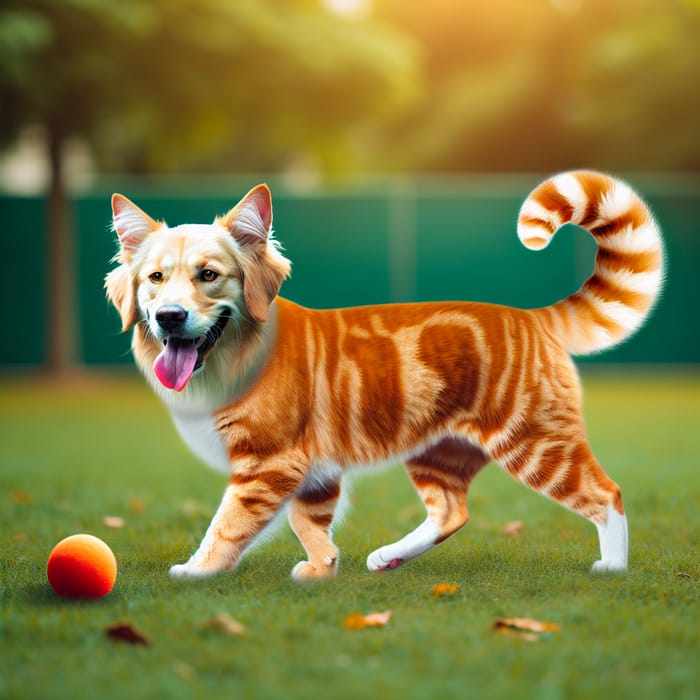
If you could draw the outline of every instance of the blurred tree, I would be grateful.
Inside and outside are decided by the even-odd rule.
[[[480,0],[433,0],[428,4],[386,0],[374,0],[377,14],[416,39],[423,48],[427,90],[418,105],[399,119],[387,133],[387,151],[396,168],[433,171],[526,170],[550,171],[580,166],[617,170],[700,170],[700,41],[700,4],[695,0],[672,0],[662,3],[651,0],[501,0],[497,3],[485,3]]]
[[[24,125],[41,125],[45,129],[51,176],[47,250],[51,277],[49,294],[47,358],[51,370],[58,373],[76,361],[73,285],[74,244],[66,200],[63,158],[65,143],[74,135],[90,141],[101,168],[128,172],[279,169],[302,154],[314,158],[322,169],[348,168],[359,163],[353,143],[413,98],[416,81],[413,45],[385,24],[341,21],[319,0],[119,0],[4,0],[0,8],[0,138],[8,144]]]

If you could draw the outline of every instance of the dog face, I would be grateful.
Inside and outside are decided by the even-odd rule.
[[[120,313],[124,331],[139,321],[145,324],[147,342],[158,344],[161,350],[153,363],[154,374],[166,388],[178,391],[184,389],[193,373],[202,367],[208,354],[213,351],[228,322],[259,324],[267,321],[269,307],[290,270],[290,263],[280,253],[271,235],[272,209],[269,189],[262,184],[249,192],[232,210],[209,225],[186,224],[170,228],[164,223],[156,221],[123,196],[113,195],[113,226],[119,237],[120,249],[115,258],[122,264],[106,277],[107,295]]]

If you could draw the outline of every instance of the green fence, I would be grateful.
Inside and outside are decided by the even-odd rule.
[[[272,181],[275,230],[293,264],[293,273],[282,289],[282,296],[315,308],[397,301],[465,299],[532,307],[548,304],[576,290],[592,269],[594,250],[592,239],[576,229],[561,232],[546,251],[535,253],[522,248],[515,233],[515,221],[522,200],[539,180],[537,176],[382,180],[372,184],[327,188],[322,193],[302,194]],[[103,280],[116,247],[109,229],[111,192],[120,190],[156,218],[172,223],[205,222],[226,211],[256,180],[245,181],[201,180],[152,184],[136,181],[112,182],[74,198],[77,241],[75,296],[78,313],[80,361],[90,365],[129,363],[128,338],[120,334],[117,315],[104,299]],[[700,218],[700,179],[627,177],[651,205],[663,229],[669,259],[665,292],[651,320],[632,341],[601,356],[584,361],[700,363],[700,333],[698,326],[700,236],[696,235]],[[1,196],[3,266],[0,287],[3,309],[3,341],[0,345],[0,366],[41,365],[46,357],[46,274],[51,261],[46,260],[44,228],[46,209],[43,199]]]

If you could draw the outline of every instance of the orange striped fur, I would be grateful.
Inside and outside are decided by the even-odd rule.
[[[106,277],[107,294],[120,311],[125,329],[135,324],[133,352],[146,378],[167,405],[184,440],[201,458],[229,474],[229,485],[200,547],[187,563],[171,568],[173,576],[205,576],[234,568],[246,548],[286,503],[290,523],[308,555],[292,572],[300,580],[334,575],[339,559],[330,532],[345,470],[357,466],[402,460],[427,512],[426,520],[405,537],[368,555],[370,570],[389,570],[429,550],[467,523],[466,493],[474,476],[491,460],[528,486],[592,521],[598,528],[601,552],[594,571],[622,571],[627,567],[627,528],[620,488],[602,470],[586,439],[578,375],[569,354],[598,352],[624,339],[641,325],[659,293],[664,273],[660,233],[647,207],[629,187],[608,176],[588,171],[556,175],[536,188],[522,206],[517,231],[526,247],[543,249],[562,224],[573,223],[588,229],[598,244],[594,273],[578,292],[550,306],[533,310],[464,302],[382,305],[321,311],[304,308],[275,295],[290,269],[271,234],[272,210],[268,188],[257,186],[229,213],[212,224],[166,227],[117,194],[113,200],[114,226],[121,243],[117,268]]]

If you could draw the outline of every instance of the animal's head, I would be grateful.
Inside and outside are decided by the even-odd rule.
[[[270,191],[266,185],[258,185],[223,217],[217,217],[211,225],[189,224],[171,227],[155,220],[122,195],[116,194],[112,197],[113,227],[118,236],[120,247],[115,259],[121,264],[107,275],[105,284],[108,297],[120,313],[124,332],[138,322],[146,323],[148,335],[163,346],[152,368],[162,385],[180,392],[214,347],[229,319],[233,317],[239,322],[262,323],[267,321],[269,308],[290,270],[290,262],[281,255],[271,233],[272,207]]]

